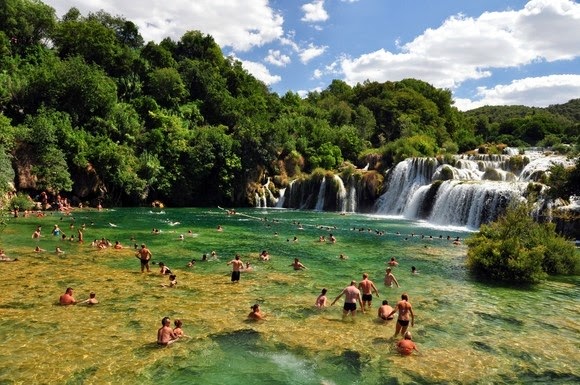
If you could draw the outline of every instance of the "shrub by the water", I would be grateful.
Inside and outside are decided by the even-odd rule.
[[[576,274],[580,260],[573,244],[555,232],[555,226],[550,223],[538,223],[533,220],[526,205],[522,204],[508,209],[505,214],[496,221],[486,225],[482,225],[479,232],[467,239],[468,250],[467,261],[467,266],[475,275],[489,280],[522,283],[536,283],[545,279],[548,275],[569,274]]]
[[[18,193],[12,198],[8,207],[12,210],[16,209],[21,210],[30,210],[34,208],[35,204],[33,200],[26,194],[22,193]]]

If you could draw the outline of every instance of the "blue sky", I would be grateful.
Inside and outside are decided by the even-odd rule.
[[[167,36],[177,42],[187,30],[198,30],[214,37],[225,55],[234,57],[243,63],[243,67],[280,95],[290,91],[305,95],[311,91],[323,90],[336,78],[354,86],[367,80],[382,82],[412,78],[421,79],[437,87],[451,89],[457,108],[466,110],[485,105],[522,105],[543,107],[580,98],[580,4],[574,0],[258,0],[142,0],[138,2],[123,2],[116,0],[44,0],[60,17],[72,7],[78,8],[83,15],[100,10],[123,17],[136,23],[145,41],[160,41]]]

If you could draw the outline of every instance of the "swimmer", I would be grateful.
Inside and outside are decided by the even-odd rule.
[[[414,315],[411,304],[408,301],[408,296],[405,292],[401,296],[401,300],[397,303],[396,307],[389,313],[387,317],[391,317],[394,313],[398,312],[398,317],[394,336],[397,336],[400,332],[403,336],[407,330],[410,321],[412,326],[414,326]],[[409,320],[409,315],[411,316],[411,320]]]
[[[344,289],[335,299],[331,304],[331,306],[343,295],[345,295],[345,300],[343,308],[343,319],[350,314],[353,318],[356,314],[356,305],[358,301],[362,309],[362,302],[360,292],[356,286],[357,282],[354,280],[352,280],[349,286]]]
[[[46,250],[41,248],[38,246],[36,246],[34,251],[37,252],[37,253],[46,251]]]
[[[250,262],[246,262],[246,264],[244,268],[244,271],[247,272],[251,272],[253,271],[253,267],[251,266]]]
[[[397,343],[397,348],[398,352],[402,355],[410,355],[413,351],[419,352],[417,348],[415,343],[412,341],[412,337],[411,333],[408,331],[404,333],[404,338]]]
[[[96,294],[95,292],[91,292],[89,296],[89,298],[82,302],[83,304],[92,305],[98,304],[99,302],[96,298]]]
[[[290,265],[289,266],[293,267],[295,271],[300,270],[307,269],[306,266],[301,263],[298,258],[295,258],[293,263]]]
[[[69,305],[76,304],[76,301],[73,296],[73,290],[72,288],[68,287],[65,292],[65,293],[61,295],[59,299],[59,303],[62,305]]]
[[[268,250],[263,250],[261,254],[260,255],[260,259],[263,261],[268,261],[270,260],[270,256],[268,252],[266,251]]]
[[[218,225],[216,229],[218,232],[223,232],[223,227],[220,225]]]
[[[317,308],[321,309],[327,306],[327,295],[326,297],[327,289],[325,288],[323,288],[320,295],[318,296],[316,300],[315,305]]]
[[[395,283],[398,289],[400,286],[394,275],[393,275],[391,271],[392,270],[390,267],[386,269],[386,272],[384,280],[384,284],[389,287],[393,287],[393,283]]]
[[[261,311],[259,305],[260,304],[255,304],[251,306],[252,311],[248,314],[248,318],[251,320],[262,320],[264,319],[264,315]]]
[[[182,321],[178,319],[174,320],[174,326],[173,332],[177,338],[180,338],[187,337],[189,336],[185,335],[182,329]]]
[[[161,287],[176,287],[177,283],[176,276],[175,274],[171,274],[170,276],[169,274],[169,284],[161,284]]]
[[[118,240],[116,241],[115,242],[114,249],[122,249],[123,247]]]
[[[370,309],[372,301],[372,291],[379,297],[378,290],[375,285],[372,281],[368,279],[368,274],[363,272],[363,280],[359,284],[358,288],[362,291],[362,308],[363,314],[368,307]]]
[[[393,308],[389,305],[387,300],[383,300],[382,302],[382,306],[379,307],[378,312],[378,318],[384,321],[390,320],[394,319],[392,315],[388,316],[393,310]]]
[[[411,269],[411,273],[414,274],[419,274],[415,266],[412,266]]]
[[[150,269],[149,262],[152,257],[152,255],[151,251],[147,248],[145,244],[141,244],[141,249],[135,254],[136,258],[140,259],[141,265],[141,272],[143,273],[146,267],[147,272],[150,272]]]
[[[61,248],[57,246],[55,250],[55,253],[58,254],[63,254],[65,253]]]
[[[344,254],[340,254],[339,257],[340,260],[347,260],[348,258],[349,257]]]
[[[160,274],[163,275],[171,275],[172,273],[170,269],[162,262],[159,262],[160,270]]]
[[[18,258],[14,258],[14,259],[7,256],[4,252],[5,251],[0,249],[0,262],[14,262],[18,261]]]
[[[235,258],[227,263],[227,265],[232,265],[232,269],[231,280],[232,283],[238,283],[240,279],[240,272],[244,265],[242,261],[240,259],[240,255],[236,254]]]
[[[177,337],[173,331],[170,326],[171,324],[169,317],[164,317],[161,322],[162,323],[162,327],[158,329],[157,338],[157,344],[163,346],[167,346],[173,343],[177,340]]]
[[[395,259],[394,257],[391,257],[390,261],[388,263],[389,266],[398,266],[399,264]]]
[[[189,263],[188,261],[187,267],[194,267],[196,263],[196,259],[192,259]]]

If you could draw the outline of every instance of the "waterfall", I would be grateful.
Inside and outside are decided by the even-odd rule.
[[[265,197],[269,198],[270,202],[272,202],[274,207],[276,206],[278,202],[278,198],[277,198],[274,196],[269,188],[270,181],[272,180],[268,176],[266,184],[263,185],[264,189],[267,194],[267,197],[265,193]],[[267,203],[265,207],[269,207],[267,205]]]
[[[401,161],[389,170],[380,182],[368,171],[357,170],[358,173],[343,179],[338,175],[321,178],[317,176],[292,180],[285,189],[279,189],[279,197],[275,197],[269,189],[270,179],[263,187],[261,195],[256,194],[256,207],[264,207],[268,204],[288,208],[323,210],[334,210],[342,212],[357,212],[357,209],[381,215],[395,215],[414,220],[425,220],[434,224],[460,226],[476,229],[483,224],[495,220],[511,202],[524,199],[530,182],[541,180],[552,165],[559,163],[566,167],[574,165],[575,159],[568,159],[564,156],[548,155],[536,150],[523,154],[518,150],[502,155],[491,154],[457,155],[448,162],[432,158],[411,158]],[[376,199],[376,188],[380,187],[382,182],[381,195]],[[543,196],[545,189],[541,185],[538,193]],[[517,155],[517,159],[510,158]]]
[[[524,181],[535,181],[540,180],[541,176],[551,167],[556,164],[562,164],[566,167],[574,165],[573,160],[569,159],[564,156],[552,156],[548,157],[540,156],[533,159],[524,168],[519,176],[519,180]]]
[[[433,158],[409,158],[397,164],[389,176],[387,191],[378,199],[376,206],[377,208],[376,212],[380,214],[392,214],[397,215],[401,214],[409,203],[413,200],[413,196],[417,189],[425,185],[430,184],[437,166],[437,160]]]
[[[322,211],[324,207],[325,196],[326,190],[326,177],[324,177],[320,185],[318,196],[315,208],[316,211]]]
[[[495,220],[513,200],[524,199],[520,196],[526,187],[525,183],[508,184],[501,182],[464,182],[453,180],[443,182],[438,191],[428,221],[434,224],[464,226],[476,229],[483,223]]]
[[[280,208],[284,207],[285,200],[285,196],[286,188],[280,188],[279,191],[279,197],[275,206],[276,208]]]
[[[350,178],[349,189],[348,200],[348,204],[346,210],[348,212],[356,212],[357,208],[357,195],[356,184],[354,178]]]
[[[264,194],[260,195],[257,193],[255,193],[255,207],[258,208],[267,208],[267,202],[266,197]]]
[[[340,210],[340,212],[346,212],[348,209],[348,200],[347,191],[344,185],[343,181],[338,175],[334,175],[334,180],[338,187],[337,190],[337,202],[338,202],[337,206]]]

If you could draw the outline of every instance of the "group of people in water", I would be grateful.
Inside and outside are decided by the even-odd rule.
[[[407,294],[403,293],[394,308],[390,306],[387,300],[383,300],[377,314],[378,318],[383,321],[393,320],[394,314],[399,313],[395,326],[394,338],[400,334],[403,338],[397,344],[397,349],[401,354],[406,355],[418,350],[408,329],[409,325],[414,326],[414,314]],[[357,313],[357,302],[364,314],[371,309],[373,294],[379,297],[378,289],[367,273],[363,273],[361,282],[357,284],[356,280],[352,280],[349,286],[343,289],[340,294],[330,303],[331,307],[344,295],[344,301],[342,318],[344,319],[349,316],[354,317]],[[236,254],[234,258],[226,264],[232,266],[231,283],[239,283],[244,264],[239,254]],[[384,281],[386,287],[400,286],[392,271],[393,267],[399,266],[394,257],[388,261]],[[319,310],[328,306],[327,289],[323,288],[321,294],[316,298],[315,305]],[[249,320],[263,320],[265,316],[257,303],[251,306],[252,311],[248,315]],[[296,257],[290,267],[297,271],[308,268]],[[413,265],[411,274],[417,274],[416,269]],[[268,253],[264,250],[260,256],[262,257]]]
[[[371,310],[373,294],[379,297],[379,291],[376,285],[369,279],[368,273],[364,273],[360,282],[352,280],[328,306],[327,289],[323,288],[320,295],[315,299],[315,306],[320,309],[333,305],[344,296],[342,318],[355,317],[358,311],[357,303],[362,313],[366,313]],[[409,325],[414,327],[414,313],[407,294],[403,293],[394,307],[390,306],[387,300],[383,300],[377,311],[377,318],[381,321],[386,322],[394,320],[394,315],[398,314],[395,324],[395,337],[399,335],[403,338],[397,342],[397,349],[401,354],[406,355],[418,350],[408,329]],[[176,319],[172,329],[170,317],[163,317],[162,324],[157,333],[157,344],[167,346],[185,336],[182,329],[182,320]],[[144,243],[139,246],[135,244],[135,257],[140,260],[140,272],[151,272],[152,256],[151,250]],[[231,277],[231,283],[240,283],[241,271],[249,271],[253,269],[248,261],[245,265],[238,253],[234,258],[225,264],[232,266]],[[59,298],[59,304],[64,305],[71,305],[79,303],[90,305],[97,304],[96,294],[91,292],[88,299],[80,302],[76,301],[73,295],[73,289],[69,287]],[[384,283],[386,287],[400,287],[398,280],[394,276],[393,271],[399,264],[394,257],[387,262],[388,266],[385,272]],[[177,276],[163,262],[159,262],[160,274],[168,276],[169,282],[160,286],[175,287],[177,283]],[[250,320],[260,321],[265,319],[265,315],[260,308],[260,304],[256,303],[251,306],[251,310],[247,317]],[[95,247],[102,248],[113,247],[118,249],[123,248],[118,241],[114,246],[104,238],[99,241],[95,240]],[[288,266],[295,270],[304,270],[308,268],[297,258]],[[336,243],[336,237],[331,233],[327,239],[324,235],[319,238],[320,242]],[[270,261],[270,254],[264,249],[259,255],[260,261]],[[39,225],[31,237],[37,240],[41,237],[41,229]],[[63,233],[56,224],[51,235],[59,236]],[[196,260],[192,259],[186,266],[191,267],[195,265]],[[342,253],[338,259],[345,260],[349,258]],[[414,265],[411,270],[412,274],[418,274]],[[217,260],[217,255],[212,251],[212,259]],[[83,226],[80,230],[79,240],[82,239]],[[217,231],[222,232],[224,227],[218,226]],[[207,260],[207,254],[201,261]],[[8,258],[2,253],[1,258]],[[57,252],[62,252],[58,246]],[[38,245],[35,251],[39,251]]]
[[[89,295],[89,298],[81,302],[77,302],[73,295],[73,290],[70,286],[64,291],[66,292],[59,297],[59,305],[69,305],[82,304],[93,305],[98,304],[99,301],[96,298],[96,293],[92,291]]]

